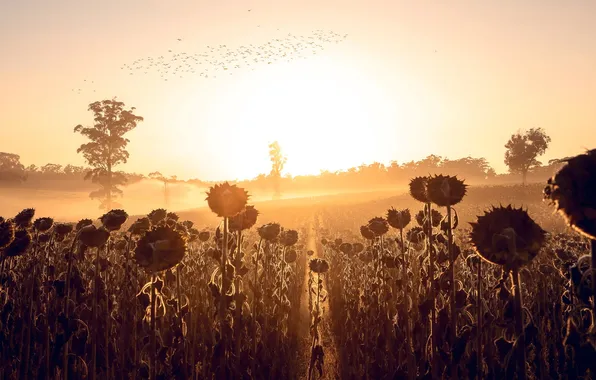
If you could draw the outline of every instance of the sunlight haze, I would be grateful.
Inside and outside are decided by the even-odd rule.
[[[76,149],[85,139],[72,131],[77,124],[91,125],[93,120],[87,104],[116,96],[146,120],[128,135],[130,160],[118,169],[145,174],[156,170],[181,177],[214,180],[251,178],[270,171],[267,145],[277,139],[288,159],[284,174],[299,175],[346,169],[363,163],[418,160],[432,153],[448,157],[485,157],[498,172],[507,171],[503,159],[504,145],[513,131],[541,126],[552,138],[552,144],[542,160],[575,154],[596,142],[596,43],[596,3],[592,1],[309,1],[255,1],[59,0],[1,0],[0,5],[0,84],[0,150],[20,154],[23,164],[84,164]],[[214,79],[192,74],[164,81],[155,72],[131,74],[121,67],[138,59],[179,53],[202,54],[208,46],[224,45],[233,50],[250,44],[259,45],[288,36],[310,36],[317,29],[348,37],[325,45],[325,49],[288,62],[284,60],[219,72]]]

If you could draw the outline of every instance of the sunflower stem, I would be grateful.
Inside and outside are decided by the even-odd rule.
[[[222,287],[219,309],[220,327],[220,335],[222,350],[219,366],[219,378],[223,379],[226,378],[226,352],[227,352],[225,331],[226,307],[226,296],[228,288],[227,274],[226,272],[228,249],[228,218],[224,216],[223,227],[223,231],[222,254],[221,259]]]
[[[515,297],[515,327],[517,339],[516,343],[518,351],[517,358],[519,367],[518,374],[518,380],[526,380],[526,349],[524,328],[523,319],[523,307],[522,292],[519,275],[519,269],[513,269],[511,274]]]
[[[258,274],[259,260],[259,256],[261,249],[262,239],[260,237],[255,258],[255,274],[253,286],[253,305],[252,309],[253,317],[253,329],[252,333],[253,347],[253,358],[252,363],[251,374],[255,379],[256,377],[257,346],[258,347],[256,336],[257,328],[257,315],[258,301],[257,293]]]
[[[151,304],[151,311],[150,309],[151,317],[151,331],[150,342],[151,352],[150,356],[151,360],[150,365],[150,380],[155,380],[157,372],[156,365],[156,359],[157,355],[156,350],[156,293],[155,285],[156,281],[156,275],[152,273],[151,280],[151,298],[150,296]]]
[[[592,310],[592,314],[594,319],[596,320],[596,280],[595,282],[596,276],[596,240],[592,239],[590,240],[591,248],[591,256],[592,284],[592,291],[593,295]]]
[[[452,209],[449,204],[447,207],[447,215],[448,227],[447,231],[448,237],[448,255],[450,259],[449,273],[450,281],[450,306],[451,318],[450,341],[452,355],[451,372],[451,376],[454,380],[458,378],[457,366],[454,359],[455,351],[453,347],[455,343],[457,334],[457,315],[456,304],[455,267],[455,262],[454,251],[452,247],[453,243],[452,222]]]
[[[481,295],[482,297],[482,259],[479,258],[477,270],[477,326],[478,330],[477,339],[477,370],[478,378],[482,379],[483,369],[482,341],[483,331],[483,321],[482,300]]]

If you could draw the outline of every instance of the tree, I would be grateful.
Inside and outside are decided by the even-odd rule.
[[[532,128],[527,131],[514,133],[505,146],[506,150],[504,163],[508,166],[511,173],[517,173],[522,175],[522,182],[525,186],[528,171],[532,168],[541,164],[536,158],[545,153],[551,140],[542,128]]]
[[[109,100],[97,101],[90,104],[88,110],[94,113],[94,124],[90,127],[84,127],[78,124],[73,131],[88,138],[90,142],[83,144],[77,149],[77,153],[82,153],[86,161],[92,168],[85,176],[85,180],[91,179],[92,182],[101,185],[100,189],[90,193],[90,198],[101,199],[100,208],[112,209],[113,198],[123,192],[117,187],[126,183],[125,174],[112,172],[114,167],[127,161],[129,154],[126,148],[129,140],[123,137],[128,132],[135,128],[138,122],[143,122],[143,118],[134,114],[135,108],[126,111],[124,102],[120,102],[115,99]]]
[[[19,155],[10,153],[0,152],[0,181],[5,181],[18,182],[25,181],[27,177],[24,165],[21,164]]]
[[[149,178],[163,182],[164,188],[164,203],[166,210],[169,206],[169,197],[168,184],[172,182],[176,182],[177,180],[177,176],[172,176],[168,178],[163,175],[158,171],[149,174]]]
[[[280,187],[281,173],[285,165],[287,158],[283,155],[279,142],[275,141],[269,145],[269,155],[272,166],[270,174],[274,184],[274,199],[279,199],[281,195],[280,191]]]

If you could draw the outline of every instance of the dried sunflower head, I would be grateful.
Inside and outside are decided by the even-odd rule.
[[[565,165],[552,178],[548,180],[548,184],[544,191],[545,199],[549,200],[563,216],[569,225],[582,234],[590,239],[596,239],[596,148],[585,153],[574,157],[567,160]]]
[[[248,205],[239,213],[233,217],[229,221],[229,230],[233,232],[235,231],[246,230],[252,228],[256,224],[259,213],[253,205]]]
[[[212,212],[213,212],[220,217],[230,218],[241,212],[246,206],[249,196],[245,190],[235,185],[230,185],[227,181],[225,183],[211,187],[207,193],[207,198],[206,198],[208,205]]]
[[[28,228],[32,225],[32,221],[35,214],[35,209],[31,208],[26,208],[21,211],[13,218],[13,222],[16,226],[16,227],[20,229],[24,229]]]
[[[375,237],[375,233],[370,229],[368,225],[364,225],[360,227],[361,236],[362,235],[365,239],[369,240],[373,240]]]
[[[442,207],[452,206],[457,204],[462,200],[466,193],[467,184],[466,186],[463,181],[458,179],[457,176],[449,176],[437,175],[428,178],[427,185],[427,196],[430,202]]]
[[[381,217],[375,217],[368,222],[368,227],[375,235],[376,236],[381,236],[387,233],[389,229],[389,226],[388,221]]]
[[[293,249],[288,249],[285,253],[284,258],[286,263],[291,263],[295,262],[297,258],[297,254],[296,250],[292,248]]]
[[[202,231],[198,233],[198,238],[201,242],[205,242],[209,240],[210,236],[210,232],[208,231]]]
[[[81,230],[82,228],[93,224],[93,221],[90,219],[82,219],[76,224],[75,229],[77,231]]]
[[[413,198],[421,202],[425,203],[429,202],[427,195],[427,185],[428,177],[416,177],[411,179],[409,184],[410,194]]]
[[[276,223],[268,223],[258,228],[258,232],[261,239],[268,241],[272,241],[276,239],[280,233],[281,232],[281,228],[280,224]]]
[[[124,210],[118,209],[114,209],[103,215],[100,220],[105,229],[109,231],[115,231],[120,229],[122,225],[127,221],[128,215]]]
[[[95,248],[103,246],[106,243],[110,236],[110,232],[102,227],[98,228],[93,225],[89,225],[84,227],[79,231],[78,236],[79,241],[84,245],[88,247],[95,247]]]
[[[357,242],[352,244],[352,251],[354,254],[358,254],[363,251],[365,247],[364,246],[362,243]]]
[[[151,223],[149,218],[147,217],[142,217],[137,220],[129,227],[128,232],[129,232],[133,235],[142,235],[151,228]]]
[[[391,227],[398,229],[403,229],[411,222],[411,217],[409,209],[397,210],[390,208],[387,213],[387,221]]]
[[[413,244],[419,244],[423,242],[425,237],[425,234],[423,228],[422,228],[418,226],[412,228],[408,231],[406,235],[406,239]]]
[[[166,214],[166,218],[172,220],[177,221],[179,220],[179,216],[174,212],[169,212]]]
[[[13,222],[2,219],[0,216],[0,249],[4,248],[13,242],[15,233]]]
[[[545,240],[545,232],[522,208],[516,209],[510,205],[506,207],[494,207],[477,218],[476,222],[472,223],[471,241],[478,254],[489,262],[501,265],[508,269],[515,269],[524,266],[537,256]]]
[[[45,232],[52,228],[54,222],[52,218],[47,217],[43,217],[35,220],[33,224],[34,228],[39,232]]]
[[[6,256],[11,257],[19,256],[25,253],[32,241],[31,236],[28,231],[24,229],[20,229],[15,232],[14,237],[12,241],[3,251]]]
[[[283,245],[288,247],[296,244],[298,240],[298,232],[294,230],[286,230],[281,233],[280,237],[280,241]]]
[[[194,222],[193,222],[189,220],[186,220],[181,223],[186,227],[186,228],[190,230],[194,226]]]
[[[342,243],[339,247],[339,251],[347,255],[351,255],[353,251],[353,247],[352,244],[348,243]]]
[[[66,223],[60,223],[56,225],[54,229],[55,234],[64,236],[69,234],[69,233],[73,231],[74,226],[72,224]]]
[[[149,273],[154,273],[169,269],[178,264],[183,258],[186,251],[186,241],[180,233],[171,227],[163,226],[159,226],[149,231],[138,241],[134,256],[135,261]]]
[[[158,208],[151,211],[147,216],[152,224],[152,225],[156,225],[160,223],[161,221],[165,220],[167,216],[167,212],[166,210],[162,208]]]
[[[320,274],[325,273],[329,270],[329,265],[327,261],[323,259],[315,258],[310,260],[309,264],[309,268],[312,272]]]

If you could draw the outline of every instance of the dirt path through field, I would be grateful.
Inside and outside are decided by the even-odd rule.
[[[300,344],[299,352],[301,356],[300,361],[299,379],[307,379],[309,366],[312,340],[310,333],[310,328],[311,318],[309,308],[308,261],[312,258],[323,258],[322,254],[318,250],[318,238],[317,234],[318,220],[318,216],[313,216],[309,229],[309,234],[307,238],[306,249],[314,251],[313,255],[307,258],[307,266],[304,275],[304,285],[301,299],[300,324]],[[331,327],[331,318],[328,299],[322,304],[323,314],[323,320],[319,327],[321,340],[320,343],[325,350],[323,376],[319,377],[315,369],[313,379],[338,379],[339,367],[338,369],[337,351],[333,337]],[[326,278],[323,282],[326,290]]]

